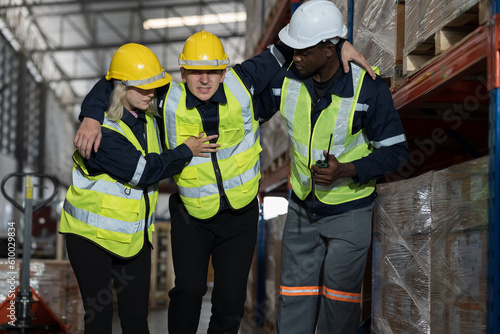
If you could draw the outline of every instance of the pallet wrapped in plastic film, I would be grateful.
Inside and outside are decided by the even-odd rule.
[[[481,0],[448,0],[444,1],[440,0],[411,0],[406,2],[405,17],[406,15],[405,40],[405,54],[410,52],[416,48],[421,42],[426,40],[440,29],[445,26],[475,5]]]
[[[356,2],[354,11],[353,40],[353,44],[357,49],[366,59],[371,66],[379,67],[381,77],[390,79],[390,85],[394,87],[404,82],[402,69],[403,63],[403,52],[405,21],[405,6],[404,2],[391,0],[376,0],[374,1]]]
[[[437,55],[441,54],[453,46],[457,44],[478,27],[488,20],[490,14],[489,10],[490,4],[490,0],[412,0],[406,1],[405,12],[404,70],[404,75],[408,76],[422,68]]]
[[[372,333],[486,333],[487,234],[488,192],[488,157],[449,167],[440,171],[427,173],[411,179],[378,185],[377,190],[379,194],[375,202],[374,221],[372,303]]]

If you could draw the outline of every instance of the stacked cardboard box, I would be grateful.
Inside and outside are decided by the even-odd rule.
[[[377,189],[379,195],[375,203],[374,222],[372,308],[372,333],[482,333],[486,331],[486,314],[487,236],[488,184],[488,157],[453,166],[441,171],[428,173],[412,179],[379,185]]]
[[[364,56],[370,65],[378,67],[381,77],[390,79],[392,88],[404,82],[403,73],[403,50],[405,23],[405,6],[404,2],[385,0],[378,0],[376,1],[356,2],[354,14],[354,24],[353,39],[354,45]]]

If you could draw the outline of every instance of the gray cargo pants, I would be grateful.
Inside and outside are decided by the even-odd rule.
[[[314,222],[309,219],[306,209],[291,200],[284,230],[282,245],[281,280],[279,304],[276,328],[276,334],[314,334],[330,334],[334,333],[345,334],[357,333],[360,320],[361,287],[363,279],[367,255],[371,241],[371,226],[373,205],[337,215],[326,217]]]

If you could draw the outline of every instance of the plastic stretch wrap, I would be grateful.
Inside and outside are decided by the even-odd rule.
[[[488,157],[453,166],[439,172],[430,172],[412,179],[379,185],[374,214],[372,313],[372,333],[486,333],[487,238],[488,210]]]
[[[337,7],[341,13],[343,17],[345,25],[349,28],[349,10],[348,12],[349,6],[349,0],[331,0]],[[346,39],[349,36],[345,36]]]
[[[80,293],[77,281],[72,269],[68,261],[42,260],[32,260],[30,263],[30,286],[40,297],[47,305],[54,314],[61,320],[63,324],[70,326],[69,332],[73,334],[78,334],[83,333],[84,327],[84,311]],[[12,272],[16,272],[16,287],[19,286],[21,278],[20,268],[22,267],[22,259],[16,259],[15,270],[11,270],[10,266],[6,259],[2,259],[0,263],[0,302],[3,302],[7,297],[9,290],[9,284],[7,280],[12,274]]]
[[[415,50],[418,45],[429,38],[440,29],[481,1],[479,0],[407,0],[405,3],[405,16],[406,20],[405,33],[405,41],[404,54],[406,55]]]
[[[287,215],[285,214],[266,221],[266,250],[265,273],[265,301],[263,307],[265,320],[269,324],[273,324],[276,322],[279,294],[280,275],[281,263],[281,250],[283,231]]]
[[[395,0],[378,0],[374,1],[359,1],[355,2],[353,41],[356,48],[366,59],[371,66],[379,67],[380,72],[380,76],[386,78],[393,77],[395,62],[397,55],[397,37],[396,24],[397,6]]]
[[[262,37],[265,31],[268,27],[268,23],[264,21],[264,18],[272,18],[273,11],[279,4],[280,0],[268,0],[264,1],[246,1],[245,3],[247,7],[246,33],[245,40],[245,53],[246,57],[250,57],[254,55],[256,48],[259,44]]]
[[[258,319],[262,318],[265,329],[270,333],[274,332],[277,314],[278,302],[279,296],[281,260],[281,250],[283,230],[287,214],[283,214],[265,221],[264,234],[265,245],[264,253],[265,251],[264,268],[263,266],[264,274],[263,278],[264,292],[263,299],[258,306],[257,294],[258,274],[257,254],[255,255],[249,275],[247,287],[247,297],[245,303],[246,312],[249,313],[250,318]]]

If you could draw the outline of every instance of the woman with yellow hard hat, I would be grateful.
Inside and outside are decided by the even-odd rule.
[[[77,278],[85,310],[85,334],[110,334],[112,330],[113,302],[113,288],[116,292],[122,333],[141,334],[149,333],[147,321],[148,311],[151,262],[152,233],[154,229],[154,213],[158,197],[158,182],[162,179],[178,174],[194,156],[207,157],[206,153],[216,152],[218,144],[204,144],[217,136],[204,137],[203,133],[187,138],[183,144],[172,150],[163,151],[163,145],[155,117],[157,113],[155,88],[168,84],[172,78],[162,67],[153,52],[143,45],[131,43],[122,46],[114,53],[106,78],[113,81],[114,87],[102,127],[102,139],[98,150],[85,160],[75,149],[72,183],[66,195],[59,232],[65,234],[68,256]]]

